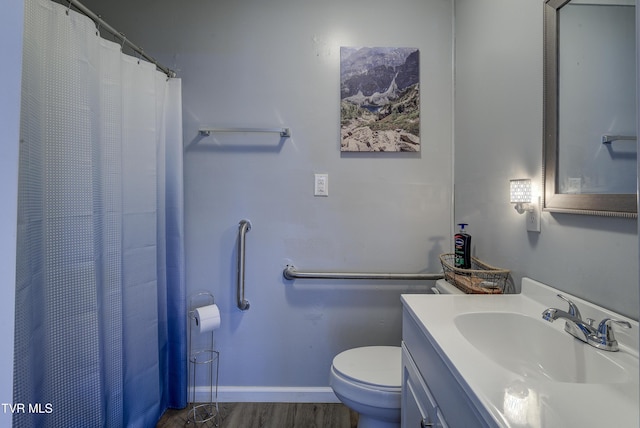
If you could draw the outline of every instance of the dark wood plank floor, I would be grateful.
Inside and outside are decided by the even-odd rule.
[[[340,403],[218,403],[220,417],[202,424],[186,423],[189,409],[175,410],[171,409],[167,410],[158,423],[156,428],[168,428],[181,427],[198,428],[202,427],[215,428],[218,422],[217,428],[357,428],[357,414]]]

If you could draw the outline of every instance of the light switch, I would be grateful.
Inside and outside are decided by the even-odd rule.
[[[328,196],[328,174],[315,174],[314,196]]]

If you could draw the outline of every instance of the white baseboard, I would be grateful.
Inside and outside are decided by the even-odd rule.
[[[219,402],[281,402],[304,403],[338,403],[340,402],[330,387],[281,387],[235,386],[219,386],[217,396]],[[196,402],[205,402],[209,401],[209,387],[199,386],[195,388],[195,394]],[[192,396],[190,391],[189,397]]]

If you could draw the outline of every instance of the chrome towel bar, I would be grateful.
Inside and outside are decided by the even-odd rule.
[[[215,132],[224,133],[234,133],[238,132],[251,133],[279,133],[281,137],[286,138],[291,137],[290,128],[203,128],[199,130],[200,135],[204,136],[208,136]]]
[[[237,279],[237,305],[240,310],[247,310],[250,306],[249,301],[245,299],[244,295],[245,293],[245,238],[246,234],[251,228],[251,224],[249,220],[241,220],[239,224],[238,239],[238,256]]]
[[[293,265],[287,265],[283,272],[284,278],[288,280],[301,279],[346,279],[379,280],[436,280],[444,278],[443,273],[417,273],[413,274],[409,273],[368,273],[346,272],[308,272],[298,271]]]

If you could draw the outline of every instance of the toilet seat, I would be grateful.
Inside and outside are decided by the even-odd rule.
[[[390,388],[400,388],[402,380],[401,369],[401,352],[399,347],[389,346],[369,346],[350,349],[343,352],[334,357],[333,362],[334,369],[343,376],[355,382],[377,387]]]
[[[400,408],[402,375],[401,348],[390,346],[372,346],[346,350],[335,357],[331,369],[331,385],[336,394],[352,400],[356,400],[369,406],[384,408]]]

